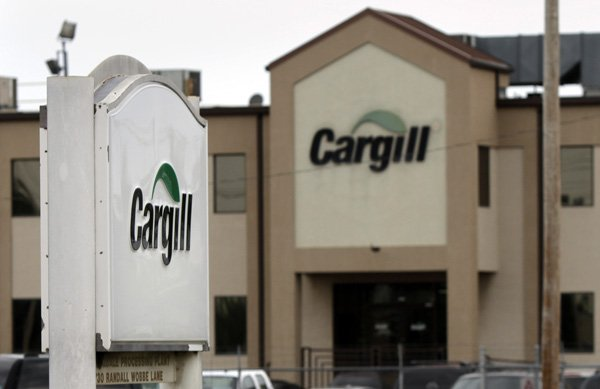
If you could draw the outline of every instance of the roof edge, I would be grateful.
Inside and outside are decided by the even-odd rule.
[[[512,70],[511,66],[501,60],[490,57],[490,59],[477,58],[465,50],[460,49],[461,42],[457,40],[455,45],[447,42],[426,31],[403,20],[406,16],[397,15],[383,11],[375,10],[371,8],[367,8],[335,26],[280,57],[266,66],[266,70],[270,71],[285,61],[303,51],[309,47],[333,34],[366,15],[371,15],[387,23],[400,28],[408,33],[437,47],[456,57],[465,61],[474,67],[489,70],[494,70],[507,73]],[[443,35],[447,34],[426,25],[417,19],[411,19],[433,31]],[[473,51],[478,49],[471,48]]]
[[[310,46],[324,39],[347,26],[364,15],[369,14],[376,14],[371,8],[366,8],[366,9],[345,20],[313,38],[288,52],[270,63],[266,66],[266,70],[270,71],[275,67],[284,62],[288,59],[303,51]]]

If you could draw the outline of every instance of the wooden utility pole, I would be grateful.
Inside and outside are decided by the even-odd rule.
[[[560,45],[558,0],[545,0],[544,70],[543,119],[543,151],[544,171],[543,176],[544,250],[542,332],[542,365],[543,385],[544,389],[558,389],[560,382],[559,378],[560,366],[560,308],[559,245],[560,236],[559,219],[561,186],[560,173],[560,104],[558,92],[560,73]]]

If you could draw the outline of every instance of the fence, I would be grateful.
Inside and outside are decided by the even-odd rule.
[[[534,389],[538,389],[540,385],[541,363],[538,356],[535,361],[517,361],[493,358],[487,355],[484,348],[480,348],[480,355],[478,363],[454,363],[441,359],[422,361],[410,360],[405,364],[405,351],[400,345],[395,351],[397,364],[384,364],[391,359],[392,350],[379,348],[355,349],[333,349],[303,348],[301,352],[300,367],[288,368],[266,368],[267,372],[280,384],[279,388],[320,388],[331,387],[336,377],[344,374],[357,380],[355,386],[368,386],[365,381],[374,382],[374,389],[406,389],[425,388],[427,380],[435,382],[436,375],[447,379],[457,379],[460,375],[471,372],[482,373],[484,386],[487,375],[500,371],[517,371],[526,372],[533,377]],[[578,370],[582,379],[600,370],[600,365],[580,365],[561,363],[561,383],[564,371]],[[426,350],[425,355],[430,355],[435,350]],[[342,365],[336,362],[343,360],[348,363]],[[438,388],[450,387],[437,383]],[[562,388],[569,388],[569,385],[561,385]],[[535,355],[540,355],[537,347]],[[437,350],[443,355],[445,351]],[[375,375],[377,381],[372,381]],[[417,371],[421,376],[416,377]],[[285,387],[288,382],[291,386]]]

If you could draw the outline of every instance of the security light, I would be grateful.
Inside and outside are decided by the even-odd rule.
[[[76,27],[76,23],[70,22],[65,20],[59,33],[59,39],[61,43],[62,49],[57,54],[57,59],[50,59],[45,62],[53,75],[59,75],[62,70],[63,76],[68,76],[68,61],[66,47],[66,42],[74,39]],[[59,63],[59,58],[62,54],[62,63],[63,64]]]
[[[57,75],[61,72],[62,68],[56,59],[50,59],[46,61],[46,63],[50,71],[53,75]]]
[[[72,40],[73,39],[75,35],[76,23],[70,22],[66,20],[63,23],[59,36],[62,39]]]

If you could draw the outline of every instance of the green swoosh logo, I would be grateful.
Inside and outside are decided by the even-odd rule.
[[[368,113],[362,116],[354,126],[351,133],[354,133],[362,124],[369,123],[373,123],[391,132],[402,134],[406,133],[406,127],[404,123],[400,117],[391,112],[382,110],[376,110]]]
[[[163,163],[158,170],[154,182],[152,193],[152,198],[153,198],[156,186],[159,181],[163,182],[167,190],[173,201],[178,202],[180,201],[180,194],[178,180],[175,172],[172,166],[168,163]]]

